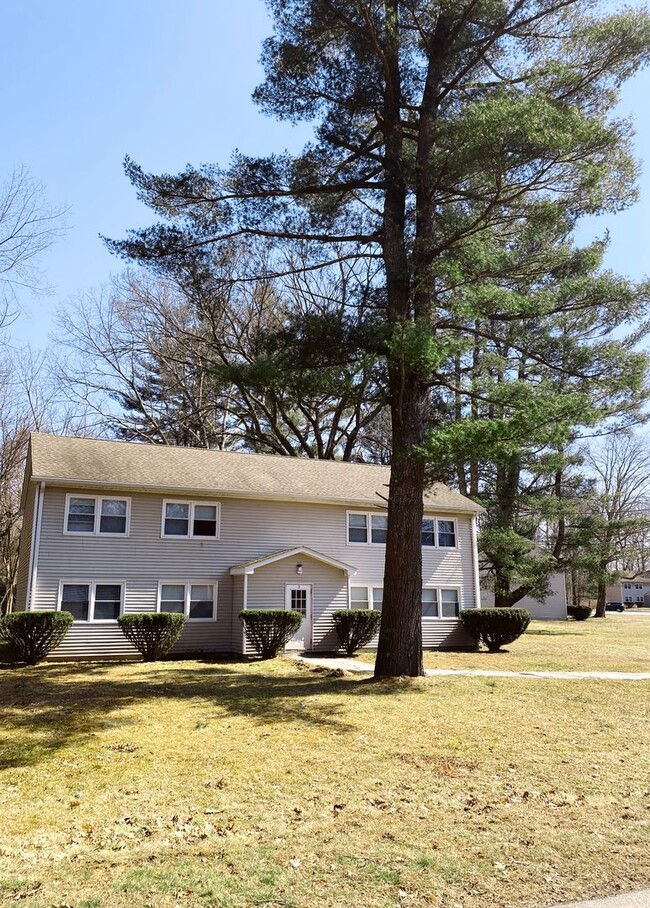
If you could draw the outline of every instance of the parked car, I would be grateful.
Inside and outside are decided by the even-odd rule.
[[[606,610],[611,611],[624,612],[626,607],[622,602],[607,602],[606,605]]]

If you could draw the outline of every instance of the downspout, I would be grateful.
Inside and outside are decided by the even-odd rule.
[[[30,550],[30,564],[29,569],[30,579],[26,605],[26,610],[33,610],[36,588],[40,542],[45,482],[41,482],[37,488],[35,493],[34,516],[34,524],[32,530],[32,536]]]
[[[477,535],[477,522],[476,515],[473,515],[471,521],[472,560],[473,562],[475,609],[481,607],[480,584]]]

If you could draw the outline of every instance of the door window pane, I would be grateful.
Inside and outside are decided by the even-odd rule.
[[[368,588],[364,586],[351,586],[350,591],[351,609],[369,609]]]
[[[444,588],[441,592],[441,605],[442,617],[457,617],[460,611],[459,600],[459,595],[457,590],[445,590]]]
[[[101,533],[126,534],[127,512],[127,500],[106,499],[101,502],[100,526],[99,531]]]
[[[455,528],[454,521],[448,520],[438,520],[438,545],[441,547],[455,547],[456,543]]]
[[[71,498],[69,501],[68,522],[67,527],[68,532],[83,533],[93,533],[95,520],[95,500],[84,498]]]
[[[422,617],[430,618],[434,618],[438,617],[437,591],[434,589],[422,589]]]
[[[379,515],[371,515],[371,542],[377,544],[385,544],[387,537],[387,516]]]
[[[214,591],[212,585],[192,584],[190,590],[189,619],[210,619],[213,617]]]
[[[291,610],[296,611],[306,617],[307,611],[307,589],[292,589],[290,592],[290,606]]]
[[[161,587],[161,601],[160,610],[164,612],[184,613],[185,595],[185,588],[183,584],[163,584]]]
[[[373,610],[381,612],[382,608],[383,600],[383,588],[372,588],[372,606]]]
[[[121,594],[121,585],[97,584],[95,590],[94,615],[93,613],[94,620],[114,620],[118,618],[120,614]]]
[[[89,584],[64,584],[62,589],[61,610],[71,612],[75,621],[87,621],[89,617],[89,595],[90,589]]]
[[[204,537],[216,537],[217,533],[217,507],[214,505],[195,505],[193,519],[193,535]]]
[[[422,546],[435,546],[435,521],[431,519],[423,519],[421,527],[421,542]]]
[[[348,542],[367,543],[368,539],[367,528],[367,515],[363,514],[350,514],[348,517]]]
[[[165,509],[164,536],[189,536],[189,503],[166,503]]]

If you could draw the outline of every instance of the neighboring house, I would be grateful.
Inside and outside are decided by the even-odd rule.
[[[608,603],[613,602],[620,602],[629,606],[633,605],[640,606],[650,605],[650,575],[646,574],[640,574],[633,577],[624,577],[618,583],[608,586],[606,592],[606,600]]]
[[[18,586],[18,609],[64,609],[72,612],[76,621],[54,655],[58,657],[121,657],[135,654],[115,621],[121,613],[164,611],[183,612],[188,619],[176,651],[245,652],[246,645],[239,614],[242,609],[293,608],[302,611],[305,620],[290,645],[297,648],[327,650],[336,647],[331,612],[347,608],[381,608],[386,530],[386,501],[390,467],[34,434],[31,439],[23,492],[23,519]],[[458,619],[460,610],[479,606],[476,518],[479,506],[439,483],[426,493],[422,538],[423,566],[423,641],[429,648],[471,645]]]
[[[516,603],[515,607],[527,609],[532,618],[544,620],[567,620],[567,602],[565,576],[563,572],[557,572],[549,577],[550,587],[549,593],[544,600],[533,598],[528,595]],[[485,608],[494,607],[494,595],[493,591],[482,588],[480,598],[481,607]]]

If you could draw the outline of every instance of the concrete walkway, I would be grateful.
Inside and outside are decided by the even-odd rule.
[[[644,890],[638,892],[619,895],[605,898],[554,906],[554,908],[650,908],[650,890]]]
[[[469,669],[426,669],[425,674],[432,677],[441,676],[515,677],[529,677],[545,679],[576,680],[590,679],[628,681],[650,681],[650,672],[639,673],[597,671],[524,671]],[[355,659],[335,656],[330,657],[296,652],[289,654],[294,658],[298,659],[308,665],[335,670],[342,670],[350,672],[358,672],[373,673],[373,665]]]

